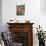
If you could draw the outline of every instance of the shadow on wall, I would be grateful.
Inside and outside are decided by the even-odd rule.
[[[46,13],[46,0],[40,0],[40,10],[42,13]]]
[[[0,31],[3,31],[1,30],[2,26],[1,23],[2,25],[2,0],[0,0]]]

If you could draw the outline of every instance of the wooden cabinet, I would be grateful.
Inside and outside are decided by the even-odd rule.
[[[33,46],[33,30],[31,29],[33,29],[32,25],[34,24],[32,23],[6,23],[9,25],[8,29],[9,27],[9,31],[11,31],[13,39],[15,40],[12,40],[19,43],[23,43],[23,45],[21,46]]]

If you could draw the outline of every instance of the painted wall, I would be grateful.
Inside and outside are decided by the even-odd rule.
[[[2,28],[2,0],[0,0],[0,31],[3,31],[1,30]]]
[[[6,24],[8,20],[9,21],[11,19],[15,19],[19,20],[19,22],[23,22],[27,19],[31,20],[29,21],[35,23],[39,23],[39,21],[40,17],[39,19],[40,11],[40,0],[36,1],[38,0],[33,1],[35,0],[32,0],[32,2],[29,0],[2,0],[2,22],[4,27],[5,25],[4,29],[6,30],[6,27],[5,29],[6,25],[5,27]],[[25,4],[25,16],[17,16],[16,13],[16,5],[18,5],[19,4]],[[18,19],[18,18],[19,18],[20,19]],[[22,20],[22,18],[23,18],[23,19]],[[38,21],[37,22],[37,20],[38,20]]]
[[[46,20],[45,22],[46,18],[46,0],[40,0],[40,23],[43,28],[44,31],[46,31]]]
[[[40,0],[2,0],[2,21],[3,31],[7,31],[8,27],[7,22],[12,19],[16,20],[14,19],[16,19],[20,22],[25,22],[25,20],[30,20],[31,23],[34,23],[33,28],[33,37],[34,35],[33,40],[33,44],[34,46],[38,46],[38,40],[36,36],[36,26],[37,28],[40,23],[41,25],[45,31],[46,27],[45,29],[46,25],[45,19],[46,21],[46,15],[42,12],[41,7],[42,9],[42,6],[40,7]],[[19,4],[25,4],[25,15],[23,16],[17,16],[16,13],[16,5],[18,5]],[[42,5],[42,2],[41,4]],[[36,41],[36,39],[37,39],[37,40]]]

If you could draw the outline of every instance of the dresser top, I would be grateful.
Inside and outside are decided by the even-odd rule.
[[[9,25],[19,25],[28,24],[33,25],[35,23],[6,23]]]

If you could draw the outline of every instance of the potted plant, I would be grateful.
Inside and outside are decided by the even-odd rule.
[[[41,28],[39,24],[39,28],[35,28],[37,29],[37,33],[36,36],[38,36],[39,44],[39,46],[45,46],[45,37],[42,27]]]

